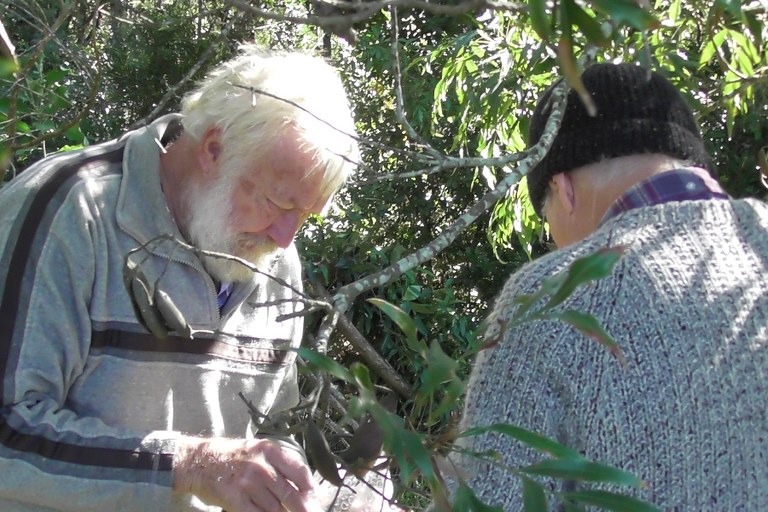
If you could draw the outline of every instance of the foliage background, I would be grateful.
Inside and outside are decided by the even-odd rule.
[[[500,166],[493,159],[525,150],[528,117],[541,90],[562,74],[577,84],[572,68],[587,59],[640,62],[666,73],[692,102],[725,188],[733,197],[766,196],[759,175],[759,151],[768,144],[768,10],[764,0],[658,0],[654,3],[630,0],[426,3],[409,0],[360,3],[357,9],[321,11],[317,4],[294,0],[268,0],[258,3],[234,0],[0,0],[0,18],[15,48],[19,66],[0,65],[0,158],[6,181],[45,154],[109,139],[177,108],[181,96],[209,67],[235,53],[239,41],[255,41],[274,48],[295,49],[326,55],[340,70],[350,93],[364,149],[359,172],[337,199],[337,208],[326,218],[313,220],[298,240],[310,284],[330,292],[387,266],[428,243],[515,168],[514,162]],[[425,360],[415,356],[398,322],[365,299],[378,298],[400,307],[414,322],[419,339],[436,343],[455,361],[459,379],[467,376],[470,361],[462,356],[476,348],[476,331],[506,277],[521,265],[546,250],[542,227],[534,216],[523,184],[514,188],[459,236],[446,250],[386,285],[361,294],[346,313],[354,328],[406,382],[416,386],[424,380]],[[410,400],[402,399],[398,409],[422,431],[439,432],[452,422],[450,410],[437,418],[426,415]],[[347,330],[335,331],[329,353],[346,366],[360,359]],[[477,159],[470,162],[441,167],[434,155]],[[309,320],[317,328],[320,317]]]

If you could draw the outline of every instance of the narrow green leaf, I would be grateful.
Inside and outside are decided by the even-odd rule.
[[[443,386],[446,383],[456,378],[456,371],[458,364],[456,360],[447,355],[437,341],[433,341],[430,346],[428,357],[426,357],[426,367],[421,376],[422,384],[420,388],[420,393],[432,393]]]
[[[610,274],[613,268],[623,254],[625,248],[622,246],[614,246],[600,249],[594,253],[577,259],[572,263],[567,271],[567,276],[558,289],[546,304],[545,309],[551,308],[561,303],[570,296],[577,287],[583,284],[606,277]]]
[[[400,308],[382,299],[373,298],[367,300],[377,307],[394,321],[405,334],[407,343],[410,348],[424,357],[426,353],[426,346],[418,340],[417,331],[417,326],[414,320]]]
[[[531,479],[526,477],[522,477],[523,485],[523,503],[525,512],[547,512],[547,500],[542,485]]]
[[[305,347],[298,348],[298,355],[307,362],[316,366],[324,370],[334,376],[342,379],[350,383],[354,383],[354,378],[350,371],[332,359],[315,351]]]
[[[638,30],[645,30],[659,27],[659,21],[650,13],[642,8],[636,0],[593,0],[593,4],[608,15],[617,22],[628,25]]]
[[[564,458],[560,459],[548,459],[520,469],[523,473],[554,478],[607,483],[630,486],[639,488],[646,487],[645,482],[628,472],[600,463],[592,462],[585,459]]]
[[[570,22],[578,26],[587,37],[589,41],[601,46],[606,46],[609,42],[608,38],[603,33],[600,24],[589,14],[576,4],[574,0],[563,0],[565,9],[567,10]]]
[[[562,497],[566,499],[589,505],[597,506],[603,509],[619,512],[659,512],[661,509],[645,502],[632,497],[600,490],[584,490],[564,493]]]
[[[353,376],[355,383],[360,391],[361,398],[367,399],[371,401],[375,402],[375,396],[374,385],[370,377],[370,373],[367,367],[360,363],[356,362],[351,365],[350,370]]]
[[[707,43],[703,49],[699,61],[700,68],[705,66],[714,56],[717,50],[723,43],[728,33],[728,29],[723,29],[713,36]]]
[[[680,16],[681,12],[681,0],[674,0],[670,5],[668,12],[669,19],[673,22],[676,22]]]
[[[532,26],[541,39],[547,43],[551,35],[550,20],[546,11],[546,0],[529,0],[528,5],[529,14]]]
[[[569,459],[584,460],[576,451],[542,435],[517,426],[502,423],[498,423],[489,426],[481,427],[474,427],[458,435],[458,437],[469,437],[479,435],[488,432],[496,432],[508,436],[533,448],[539,451],[561,459]]]
[[[468,487],[465,483],[461,482],[456,492],[453,507],[453,512],[503,512],[503,509],[499,506],[491,506],[486,504],[479,500],[472,489]]]
[[[420,435],[409,430],[404,430],[402,435],[404,436],[404,446],[406,451],[416,464],[425,478],[430,479],[434,476],[434,471],[431,460],[431,452],[423,443]]]
[[[617,342],[604,329],[600,323],[593,315],[571,309],[563,311],[551,313],[547,313],[546,317],[561,320],[571,325],[580,332],[586,336],[596,341],[607,348],[623,365],[626,363],[623,353]]]
[[[737,18],[740,18],[742,13],[741,6],[741,0],[716,0],[716,6],[722,8],[726,9],[730,14]]]

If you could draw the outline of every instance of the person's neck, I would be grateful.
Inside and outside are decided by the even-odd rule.
[[[583,214],[589,215],[590,223],[597,227],[608,208],[620,197],[635,185],[650,178],[655,175],[681,168],[685,164],[679,160],[660,154],[641,154],[614,158],[588,165],[573,171],[574,183],[578,197],[584,198],[584,203],[589,205],[589,209],[583,210]]]
[[[160,179],[162,190],[171,214],[179,230],[185,238],[187,238],[186,227],[187,220],[183,209],[184,195],[182,184],[186,175],[193,170],[194,161],[189,155],[194,155],[193,146],[193,141],[188,135],[184,134],[177,140],[168,146],[160,156]]]

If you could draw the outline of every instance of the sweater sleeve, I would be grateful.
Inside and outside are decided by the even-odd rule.
[[[97,418],[74,412],[66,396],[86,367],[91,340],[90,301],[97,259],[93,238],[98,234],[92,217],[98,214],[92,205],[75,192],[52,194],[41,203],[43,188],[29,199],[4,199],[0,237],[0,257],[4,262],[0,276],[2,299],[0,306],[0,379],[2,402],[0,412],[0,509],[27,510],[96,511],[113,510],[130,511],[167,510],[171,501],[172,467],[175,432],[138,432],[109,425]]]

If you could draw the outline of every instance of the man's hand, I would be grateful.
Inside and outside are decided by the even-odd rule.
[[[235,440],[218,438],[208,439],[189,438],[181,442],[174,460],[174,493],[192,493],[208,504],[220,506],[228,512],[318,512],[322,510],[314,498],[315,484],[309,469],[299,454],[280,447],[277,443],[265,439]]]

